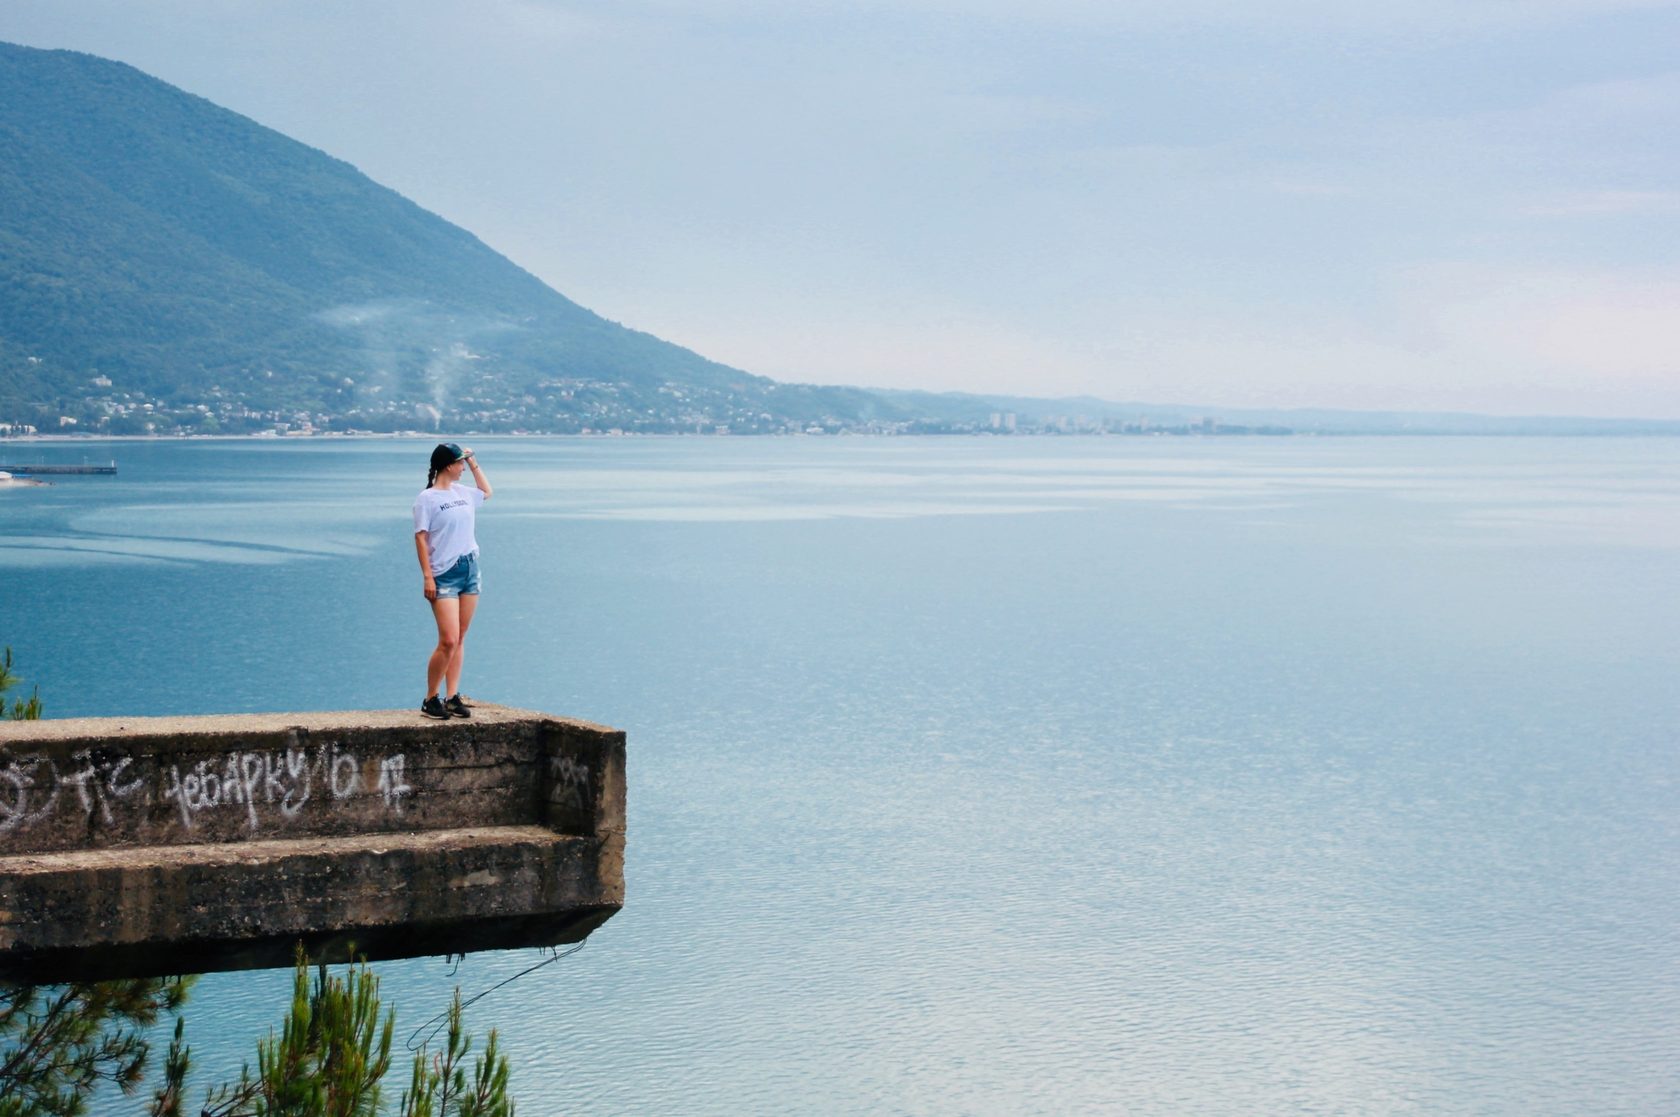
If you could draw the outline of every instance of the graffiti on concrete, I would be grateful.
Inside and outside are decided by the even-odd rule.
[[[588,766],[567,755],[553,755],[549,761],[549,770],[552,787],[551,798],[553,802],[587,809],[590,804],[590,774]]]
[[[207,812],[239,812],[250,831],[258,831],[275,818],[294,820],[310,802],[339,803],[365,792],[385,811],[400,814],[414,789],[406,778],[405,754],[378,754],[365,758],[334,743],[321,746],[230,752],[187,763],[159,764],[150,780],[138,772],[133,757],[76,752],[67,769],[43,753],[14,757],[0,765],[0,835],[29,828],[69,809],[90,820],[96,813],[106,824],[113,823],[112,806],[131,801],[172,803],[184,828],[192,830]],[[373,779],[364,774],[364,762],[378,773]]]
[[[27,827],[51,814],[56,806],[60,785],[56,769],[49,758],[28,755],[11,761],[0,769],[0,834]]]

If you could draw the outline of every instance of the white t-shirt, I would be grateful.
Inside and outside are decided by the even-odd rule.
[[[445,489],[428,487],[419,494],[413,507],[415,533],[426,532],[431,573],[435,576],[445,572],[465,555],[478,552],[475,534],[475,513],[486,497],[474,486],[456,483]]]

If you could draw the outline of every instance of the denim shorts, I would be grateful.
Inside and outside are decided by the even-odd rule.
[[[463,556],[445,572],[434,577],[438,598],[447,598],[479,594],[481,582],[477,553],[473,552]]]

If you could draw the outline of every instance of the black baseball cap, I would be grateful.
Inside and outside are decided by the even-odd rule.
[[[437,445],[432,452],[430,459],[430,469],[435,472],[443,469],[465,458],[465,452],[458,444],[450,443]]]

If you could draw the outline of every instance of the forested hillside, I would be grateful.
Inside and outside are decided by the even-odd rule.
[[[444,422],[484,429],[771,427],[834,415],[849,419],[894,408],[866,392],[777,385],[596,316],[552,290],[468,233],[367,178],[349,165],[124,65],[87,55],[0,44],[0,420],[105,429],[266,427],[277,416],[305,415],[332,426],[388,429]]]

